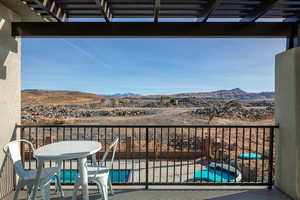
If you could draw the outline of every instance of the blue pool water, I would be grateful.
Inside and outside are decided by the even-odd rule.
[[[254,153],[243,153],[245,154],[241,153],[239,156],[239,158],[244,159],[262,159],[263,157],[263,155]]]
[[[124,183],[128,182],[129,174],[130,174],[130,170],[122,169],[118,170],[114,169],[115,170],[110,170],[110,171],[109,175],[112,182],[113,183]],[[72,169],[73,170],[66,169],[65,170],[61,170],[61,174],[60,175],[61,179],[61,183],[75,183],[76,175],[77,177],[78,170]],[[53,182],[55,179],[56,178],[53,178]]]
[[[208,182],[214,182],[219,183],[223,182],[224,183],[229,182],[235,179],[235,177],[229,173],[225,171],[216,170],[212,169],[208,170],[207,169],[203,170],[198,170],[195,172],[195,176],[196,180],[201,180],[201,179]]]

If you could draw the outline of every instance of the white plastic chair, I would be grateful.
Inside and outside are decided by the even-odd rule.
[[[20,190],[25,186],[27,186],[27,200],[37,180],[36,179],[36,175],[37,171],[36,169],[30,170],[25,170],[22,163],[21,158],[20,146],[22,142],[27,143],[31,148],[34,152],[34,148],[32,143],[26,140],[21,139],[23,140],[16,140],[9,143],[5,145],[3,149],[6,154],[9,152],[8,156],[9,155],[13,162],[14,167],[17,175],[19,176],[19,180],[16,189],[14,197],[14,200],[17,200]],[[60,167],[58,163],[56,167],[48,168],[44,168],[42,169],[41,176],[39,182],[39,187],[41,191],[43,199],[48,200],[49,198],[50,188],[50,184],[53,176],[57,177],[56,178],[56,183],[57,189],[60,193],[60,194],[63,199],[63,194],[60,182]]]
[[[98,190],[99,192],[101,188],[103,194],[104,200],[108,200],[108,187],[109,189],[111,194],[113,195],[112,185],[111,181],[109,177],[109,171],[114,160],[115,154],[119,140],[119,138],[115,138],[103,156],[98,166],[95,153],[92,156],[92,164],[91,166],[87,166],[88,176],[88,181],[91,182],[96,183]],[[75,186],[73,196],[73,200],[75,200],[77,195],[77,192],[79,188],[80,184],[80,175],[78,174],[76,178]],[[106,162],[107,155],[111,152],[112,152],[112,154],[110,162]],[[109,166],[106,164],[110,164]]]

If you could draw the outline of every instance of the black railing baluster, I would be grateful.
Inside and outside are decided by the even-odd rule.
[[[73,183],[72,182],[72,176],[73,170],[72,163],[73,163],[71,159],[69,162],[70,167],[69,171],[70,169],[69,174],[69,184]],[[70,129],[70,140],[73,140],[73,135],[72,137],[73,131],[72,126]],[[78,168],[78,161],[77,163],[77,170]]]
[[[135,140],[134,139],[135,135],[134,130],[132,130],[131,139],[131,147],[128,148],[131,148],[130,151],[132,154],[134,151],[134,144]],[[134,166],[134,161],[135,160],[131,159],[131,166],[132,172],[133,172],[134,169],[135,171]],[[131,173],[132,177],[132,181],[134,178],[134,173],[132,173]],[[126,129],[126,138],[127,136],[127,127]],[[127,158],[126,156],[126,161],[125,159],[126,164],[127,165]],[[126,150],[127,148],[127,141],[126,143]],[[126,169],[127,169],[127,167],[126,165]],[[127,152],[126,155],[127,156]]]
[[[273,181],[273,153],[274,149],[273,151],[274,139],[274,128],[272,127],[273,128],[269,128],[270,132],[269,141],[269,165],[268,174],[269,172],[268,177],[268,188],[271,189],[272,189]]]
[[[183,128],[181,128],[181,141],[180,150],[181,154],[180,159],[180,182],[182,182],[182,172],[183,162],[182,158],[183,148],[183,141],[184,143],[183,136],[184,138],[183,133]]]
[[[264,183],[264,178],[265,174],[264,176],[265,162],[264,164],[265,156],[265,128],[263,128],[263,141],[262,146],[263,144],[262,150],[263,148],[262,153],[263,158],[262,161],[262,179],[261,183]]]
[[[147,127],[146,130],[146,175],[145,180],[146,178],[145,183],[145,189],[149,189],[149,131]]]
[[[197,128],[195,128],[194,131],[194,153],[198,152],[197,151],[197,143],[198,145],[197,141],[198,143],[197,138]],[[194,182],[196,182],[196,174],[195,176],[196,172],[196,158],[195,156],[193,161],[194,167],[193,172]]]
[[[35,130],[35,148],[37,149],[39,147],[38,144],[38,127],[36,127]],[[35,164],[36,162],[35,167],[36,169],[38,164],[37,162],[37,159],[35,159]]]
[[[174,139],[175,137],[174,141],[175,145],[174,146],[174,154],[176,154],[177,149],[176,151],[177,147],[177,136],[176,138],[177,131],[175,127],[174,132],[175,130],[174,135],[175,133]],[[176,168],[175,170],[176,164],[176,158],[174,158],[174,162],[173,165],[174,163],[173,168],[173,183],[175,183],[175,175],[176,171],[175,173]]]
[[[235,140],[236,144],[235,148],[236,146],[235,151],[235,174],[237,174],[237,170],[238,166],[237,161],[238,157],[237,153],[238,149],[238,129],[237,127],[235,132],[236,134]],[[236,178],[234,182],[236,183],[237,182]]]
[[[21,150],[21,155],[22,165],[25,166],[24,164],[26,163],[24,162],[25,160],[24,143],[21,143],[21,148],[20,146]],[[25,139],[24,134],[24,132],[25,128],[21,128],[20,135],[20,139]]]
[[[128,138],[128,131],[126,127],[125,129],[125,169],[127,172],[127,167],[128,153],[128,149],[130,152],[132,152],[132,148],[133,144],[131,144],[132,140],[132,138],[130,142],[131,146],[129,147],[128,146],[128,140],[127,142]],[[132,164],[132,169],[131,169],[133,173],[133,166]],[[129,148],[131,149],[129,150],[128,148]]]
[[[28,150],[29,158],[29,169],[33,169],[31,168],[32,154],[33,153],[32,150],[29,148],[31,147],[27,145],[29,152]],[[29,131],[28,134],[29,132],[28,139],[31,143],[32,142],[31,137],[31,128],[29,128]]]
[[[59,139],[59,128],[57,126],[56,131],[56,140],[58,143]]]
[[[111,128],[111,141],[113,141],[114,137],[114,128]],[[112,168],[112,177],[114,177],[114,162],[111,164]],[[119,144],[121,142],[119,138]],[[116,153],[117,153],[117,152],[116,151]]]
[[[171,129],[167,128],[167,154],[169,157],[170,149],[170,145],[169,141],[170,137],[169,138],[170,134],[170,130]],[[166,171],[167,169],[166,174],[166,181],[168,184],[169,180],[169,175],[168,177],[169,173],[169,159],[167,159],[167,166]]]
[[[189,155],[190,149],[190,128],[188,128],[188,136],[187,147],[187,151]],[[189,183],[189,164],[190,166],[189,159],[191,158],[188,158],[187,163],[187,180]]]
[[[229,128],[229,136],[228,151],[228,164],[227,162],[228,168],[227,167],[228,171],[230,167],[231,162],[230,164],[231,160],[231,128]],[[231,174],[227,173],[227,180],[228,178],[227,183],[230,181],[230,175]]]
[[[152,164],[152,174],[153,172],[152,179],[152,183],[156,182],[155,181],[155,165],[157,152],[156,151],[156,128],[152,129],[154,130],[154,134],[153,139],[154,137],[153,142],[154,140],[153,154],[154,156]]]
[[[63,160],[63,172],[62,170],[63,174],[63,179],[62,183],[66,182],[65,181],[65,160]],[[63,127],[63,141],[65,141],[65,127]]]
[[[104,131],[104,153],[106,151],[107,145],[107,129],[105,126]],[[104,163],[105,161],[105,167],[107,163],[107,162],[105,159]]]
[[[118,151],[121,155],[121,140],[122,142],[120,132],[120,126],[118,129],[118,137],[120,141],[118,144],[119,145],[118,150]],[[121,183],[121,177],[120,174],[121,176],[120,171],[121,173],[120,168],[120,156],[118,159],[118,182]]]
[[[98,137],[98,142],[101,142],[100,135],[100,129],[98,126],[97,131],[97,137],[98,135],[97,139]],[[100,151],[96,153],[96,161],[99,166],[100,163],[100,159],[98,159],[98,154],[99,156]],[[103,142],[102,144],[102,149],[103,147]]]
[[[250,127],[249,134],[249,161],[248,165],[249,163],[248,169],[249,167],[248,172],[248,182],[251,182],[251,158],[250,160],[251,152],[251,145],[252,141],[251,136],[252,130]]]
[[[139,183],[141,183],[141,153],[142,155],[141,150],[141,128],[137,129],[140,131],[138,131],[139,137],[139,161],[138,159],[139,163]],[[134,132],[134,129],[133,130]]]
[[[205,139],[204,141],[204,129],[202,126],[201,131],[201,137],[202,135],[201,139],[202,141],[201,148],[202,152],[205,152],[207,149],[206,144],[207,146],[206,141]],[[202,184],[203,180],[203,166],[201,163],[200,177],[200,181]],[[205,145],[204,143],[205,140]],[[207,156],[206,154],[205,156]],[[202,161],[202,158],[201,159]]]
[[[90,133],[90,139],[92,142],[93,138],[93,134],[94,136],[93,132],[94,128],[91,128],[90,131],[91,135]],[[91,163],[90,164],[90,165],[94,164],[92,162],[92,159],[88,159],[87,162]],[[97,152],[96,153],[97,155]],[[97,160],[97,159],[96,158],[96,160]]]
[[[160,147],[160,155],[159,153],[160,157],[160,170],[159,168],[160,172],[159,181],[161,184],[162,180],[161,182],[162,178],[162,152],[163,138],[163,133],[162,135],[163,130],[161,127],[161,131],[160,138],[161,136]]]
[[[217,148],[218,144],[217,129],[216,127],[215,130],[215,134],[214,149],[214,162],[216,163]],[[216,173],[214,173],[214,183],[216,183]],[[216,166],[215,164],[214,171],[216,171]]]
[[[211,163],[211,129],[212,128],[208,127],[208,167],[207,165],[208,169],[208,179],[210,183],[210,166],[209,166]]]
[[[221,183],[223,183],[223,177],[224,169],[223,171],[224,161],[224,128],[222,128],[222,151],[221,149],[222,156],[221,169],[222,167],[221,176]]]
[[[255,182],[257,182],[257,172],[258,162],[257,164],[258,160],[258,131],[259,131],[257,127],[256,132],[256,148],[255,152],[256,150],[255,155],[256,155],[255,160]]]
[[[244,176],[245,173],[244,172],[244,163],[245,149],[245,128],[243,128],[242,131],[242,163],[241,172]],[[244,178],[242,176],[242,184],[244,182]]]

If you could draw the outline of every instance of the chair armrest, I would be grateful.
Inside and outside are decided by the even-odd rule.
[[[92,155],[92,166],[94,166],[94,167],[98,166],[96,157],[96,153]]]

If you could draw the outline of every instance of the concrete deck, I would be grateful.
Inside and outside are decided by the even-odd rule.
[[[153,186],[148,190],[144,190],[141,186],[140,188],[136,187],[132,188],[128,187],[118,187],[115,191],[115,195],[109,197],[109,200],[183,200],[187,199],[192,200],[253,200],[290,200],[290,198],[275,189],[269,190],[263,187],[231,187],[226,186],[222,187],[210,187],[201,186],[196,189],[193,187],[178,186],[174,187],[168,186],[162,186],[160,190],[158,186]],[[90,190],[90,200],[102,199],[100,194],[95,191],[97,190]],[[65,200],[71,200],[72,191],[70,188],[65,190]],[[50,198],[54,200],[60,199],[53,191]],[[19,198],[25,200],[26,195],[23,191]],[[37,198],[37,200],[41,199],[39,193]],[[12,195],[6,199],[12,199]],[[77,199],[82,199],[80,195]]]

